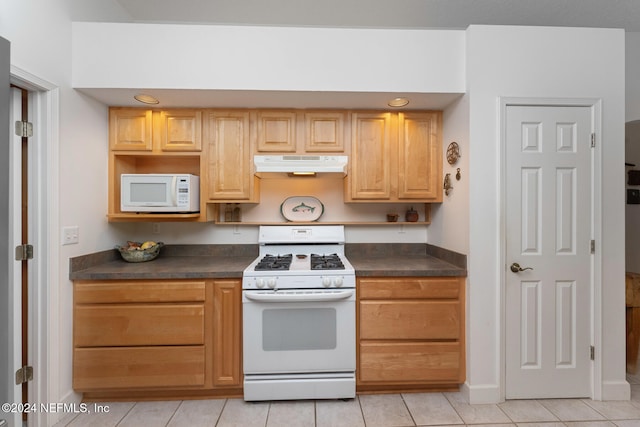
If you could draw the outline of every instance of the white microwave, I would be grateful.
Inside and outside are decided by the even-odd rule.
[[[186,213],[200,211],[199,176],[187,174],[121,174],[121,212]]]

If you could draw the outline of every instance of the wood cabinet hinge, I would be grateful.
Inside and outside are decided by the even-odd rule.
[[[15,251],[15,260],[18,261],[24,261],[33,259],[34,251],[34,249],[32,245],[28,244],[24,244],[22,245],[16,246]]]
[[[23,366],[23,367],[17,370],[15,376],[16,381],[16,385],[19,385],[33,380],[33,367],[29,366]]]
[[[33,135],[33,125],[31,122],[25,121],[16,121],[15,124],[15,134],[20,137],[27,138],[32,137]]]

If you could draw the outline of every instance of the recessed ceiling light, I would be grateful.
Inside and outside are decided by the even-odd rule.
[[[159,104],[159,100],[154,97],[150,95],[144,94],[138,94],[134,96],[135,97],[133,98],[142,103],[149,104]]]
[[[387,104],[391,107],[401,107],[405,106],[409,104],[409,100],[406,98],[400,97],[392,99]]]

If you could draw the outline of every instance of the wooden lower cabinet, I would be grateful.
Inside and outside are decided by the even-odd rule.
[[[147,280],[74,281],[74,319],[73,388],[90,396],[124,398],[142,395],[146,397],[189,397],[191,392],[198,396],[237,396],[242,394],[241,338],[241,279],[222,279],[218,280]]]
[[[465,380],[465,364],[464,301],[465,279],[456,277],[400,278],[386,278],[358,278],[357,283],[358,312],[357,387],[358,392],[372,392],[414,390],[454,389]]]
[[[76,348],[74,352],[74,390],[85,390],[124,389],[131,388],[152,387],[156,388],[177,387],[195,387],[202,388],[205,384],[205,350],[204,345],[198,346],[163,346]]]

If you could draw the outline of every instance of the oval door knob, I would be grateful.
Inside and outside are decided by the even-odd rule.
[[[510,266],[510,270],[515,273],[516,273],[527,270],[533,270],[533,268],[529,267],[522,268],[518,263],[514,263]]]

